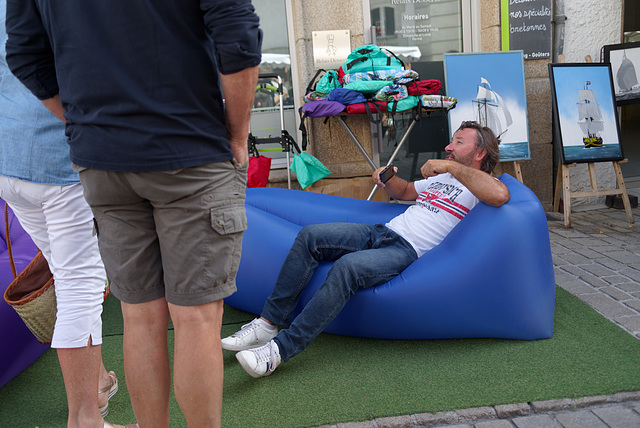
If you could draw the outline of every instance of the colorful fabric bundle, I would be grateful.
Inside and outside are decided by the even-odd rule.
[[[364,72],[360,72],[345,74],[343,78],[343,82],[345,85],[353,82],[360,81],[383,80],[393,80],[395,76],[404,71],[400,69],[387,69],[389,70],[368,71]]]
[[[442,84],[439,80],[435,79],[429,79],[427,80],[418,80],[412,83],[408,84],[408,91],[409,95],[415,96],[422,95],[439,94]]]
[[[328,93],[326,93],[318,91],[313,91],[305,95],[304,100],[306,102],[317,101],[326,100],[328,96]]]
[[[419,74],[415,71],[410,69],[408,70],[402,70],[393,75],[391,79],[387,78],[387,80],[392,80],[394,84],[407,85],[413,82],[418,80]]]
[[[458,103],[456,98],[440,95],[421,95],[420,98],[421,105],[426,108],[451,108],[453,107]]]
[[[407,87],[403,85],[395,84],[381,88],[377,93],[374,98],[380,101],[399,101],[408,97]]]
[[[363,45],[353,50],[348,56],[346,61],[341,65],[345,73],[368,72],[370,71],[377,72],[381,70],[398,69],[404,69],[404,65],[401,60],[390,51],[369,43],[368,45]]]
[[[346,105],[361,103],[365,102],[366,98],[363,93],[358,91],[346,88],[336,88],[330,92],[327,99],[330,101],[335,101],[340,103]]]

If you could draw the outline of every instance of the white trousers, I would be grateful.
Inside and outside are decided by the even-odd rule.
[[[0,197],[8,203],[25,231],[29,234],[46,259],[53,274],[57,301],[57,317],[51,347],[56,348],[78,348],[87,346],[90,336],[92,345],[102,345],[102,324],[101,317],[106,275],[99,252],[97,238],[94,233],[92,212],[84,198],[81,184],[55,185],[32,183],[16,179],[0,176]]]

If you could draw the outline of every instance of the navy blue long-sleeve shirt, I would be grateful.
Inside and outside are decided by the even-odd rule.
[[[259,64],[262,34],[251,1],[217,0],[7,0],[7,62],[12,72],[40,99],[48,99],[59,93],[67,121],[66,129],[73,162],[82,167],[114,171],[153,171],[174,169],[230,160],[233,156],[226,134],[218,72],[231,74]]]

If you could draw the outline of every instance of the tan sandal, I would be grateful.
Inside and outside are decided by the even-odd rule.
[[[105,405],[98,408],[103,418],[107,416],[109,412],[109,399],[113,397],[118,390],[118,382],[115,374],[112,370],[108,374],[111,380],[111,384],[103,388],[99,389],[98,394],[107,394],[107,401]]]

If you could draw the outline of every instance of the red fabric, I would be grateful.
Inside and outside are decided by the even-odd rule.
[[[347,105],[346,108],[347,113],[355,114],[359,114],[368,113],[365,107],[365,103],[359,103],[355,104]],[[376,101],[375,104],[381,111],[387,111],[387,102],[381,101]],[[377,111],[375,107],[373,102],[368,102],[371,112],[374,113]]]
[[[252,155],[249,159],[247,187],[266,187],[268,182],[271,164],[271,158],[264,156],[256,157]]]
[[[414,96],[425,95],[431,95],[439,93],[442,85],[440,81],[436,79],[430,79],[428,80],[419,80],[407,85],[408,95]]]
[[[340,66],[337,71],[338,75],[338,79],[341,84],[344,85],[344,77],[346,73],[344,71],[342,67],[343,66]]]

